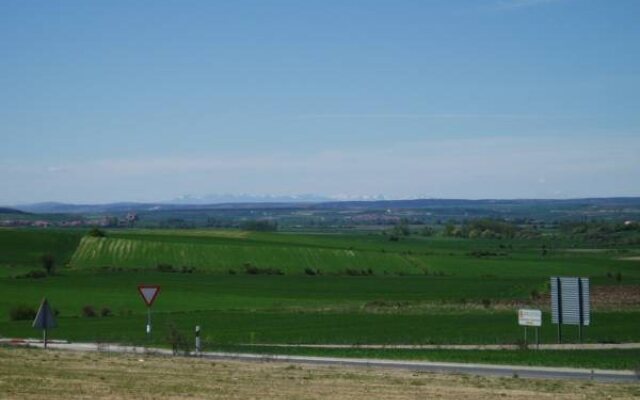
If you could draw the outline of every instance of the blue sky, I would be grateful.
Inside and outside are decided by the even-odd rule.
[[[640,195],[640,1],[541,0],[405,1],[395,0],[221,1],[0,1],[0,205],[44,201],[91,202],[168,200],[186,194],[239,193],[288,195],[306,193],[351,197],[381,194],[389,198],[426,197],[487,198],[554,198]]]

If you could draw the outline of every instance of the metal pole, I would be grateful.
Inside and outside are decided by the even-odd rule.
[[[195,344],[196,354],[199,355],[200,355],[201,351],[201,346],[200,331],[200,327],[198,324],[195,328]]]
[[[582,327],[584,322],[583,313],[584,313],[583,308],[583,294],[582,279],[578,277],[578,293],[579,317],[578,336],[579,342],[582,343],[582,337],[583,339],[582,331]]]
[[[535,331],[536,333],[535,332],[536,338],[536,349],[539,350],[540,341],[539,340],[539,327],[536,327]]]
[[[147,325],[146,329],[147,337],[150,338],[151,332],[151,307],[148,307],[148,312]]]
[[[562,298],[562,294],[561,281],[559,277],[556,278],[557,288],[557,299],[558,305],[557,303],[558,315],[558,326],[557,339],[559,344],[562,343],[562,325],[563,321]]]
[[[47,349],[47,330],[48,329],[44,328],[43,333],[44,349]]]
[[[525,326],[524,329],[524,341],[525,347],[528,343],[527,336],[527,326]]]

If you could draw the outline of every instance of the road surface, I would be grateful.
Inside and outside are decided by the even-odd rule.
[[[215,360],[232,360],[295,363],[300,364],[390,368],[435,373],[464,374],[487,376],[492,376],[549,379],[573,379],[612,382],[640,383],[640,376],[636,371],[542,367],[506,365],[474,364],[458,363],[372,359],[281,355],[271,355],[244,353],[212,352],[203,352],[197,357]],[[80,351],[92,351],[162,355],[172,355],[172,351],[167,349],[99,343],[69,343],[61,341],[50,342],[48,347],[54,349]],[[43,347],[42,341],[34,340],[1,340],[0,343],[10,344],[20,346]]]

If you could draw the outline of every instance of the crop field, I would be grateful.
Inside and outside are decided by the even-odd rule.
[[[15,269],[36,268],[40,268],[40,257],[45,254],[51,254],[58,260],[67,262],[75,251],[85,231],[75,231],[67,230],[63,231],[35,230],[24,230],[0,228],[0,276],[8,274],[15,273]]]
[[[242,273],[246,265],[277,269],[286,274],[304,274],[305,269],[312,269],[322,274],[342,274],[349,269],[358,272],[371,272],[377,275],[391,274],[442,275],[466,277],[536,277],[547,278],[552,275],[604,276],[608,273],[622,273],[626,277],[640,279],[640,270],[635,262],[623,259],[640,252],[632,249],[605,249],[595,252],[577,252],[574,243],[564,241],[524,240],[495,240],[410,237],[395,243],[378,234],[304,234],[244,233],[217,231],[185,231],[141,230],[132,232],[117,231],[105,238],[84,237],[69,262],[75,268],[119,267],[124,268],[154,268],[159,264],[168,264],[177,267],[195,267],[208,272],[227,273],[231,270]],[[548,251],[544,256],[541,251],[543,244]]]
[[[36,307],[45,295],[58,313],[58,327],[50,333],[53,338],[81,341],[95,340],[166,345],[170,326],[190,337],[195,325],[202,325],[205,342],[211,346],[255,343],[398,344],[461,343],[476,344],[519,343],[523,329],[517,326],[515,311],[524,306],[543,309],[542,343],[555,342],[556,326],[551,324],[547,294],[549,275],[577,275],[590,277],[594,291],[592,325],[584,330],[587,342],[640,342],[640,262],[635,259],[640,252],[632,248],[591,248],[572,241],[463,239],[411,236],[395,242],[379,234],[321,234],[253,233],[231,230],[112,230],[104,238],[84,236],[85,231],[5,230],[0,230],[0,337],[36,337],[41,334],[31,328],[29,320],[9,320],[10,311],[18,306]],[[145,336],[146,309],[135,288],[139,283],[160,284],[163,289],[153,307],[153,332],[150,338]],[[38,278],[24,277],[25,271],[41,269],[40,256],[46,252],[55,255],[57,266],[55,275]],[[576,341],[576,327],[565,327],[565,341]],[[87,316],[86,309],[95,310],[95,316]]]

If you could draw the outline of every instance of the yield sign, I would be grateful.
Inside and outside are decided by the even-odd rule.
[[[160,286],[156,285],[138,285],[138,290],[147,306],[150,307],[155,300],[160,290]]]

